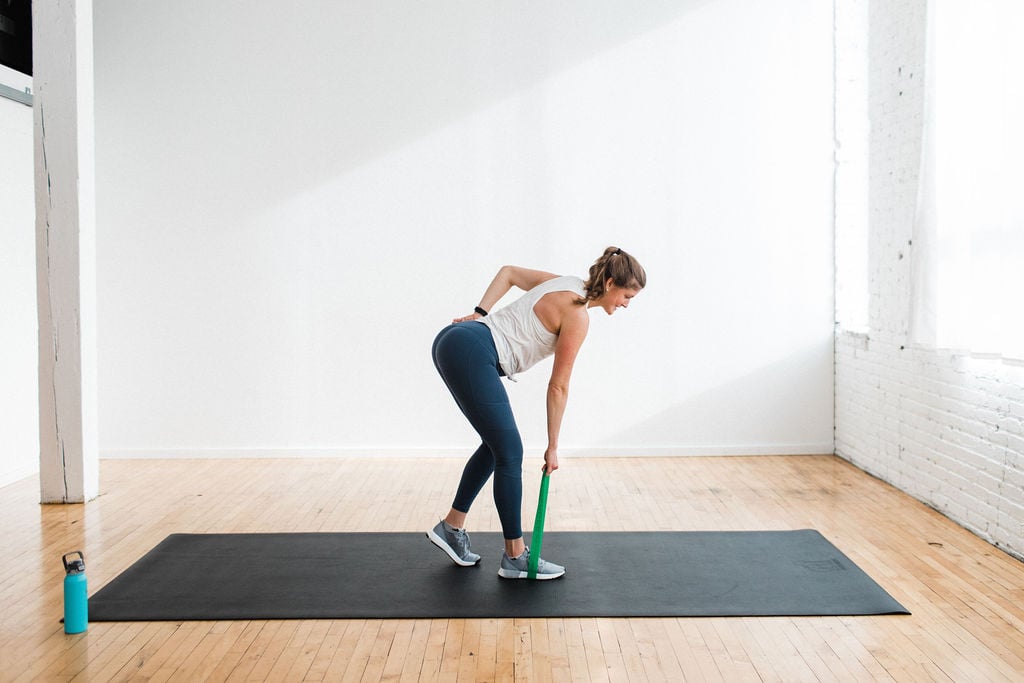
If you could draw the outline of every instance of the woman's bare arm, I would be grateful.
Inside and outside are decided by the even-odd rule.
[[[546,400],[548,444],[545,453],[545,471],[549,474],[558,468],[558,453],[560,430],[568,396],[568,388],[574,362],[588,331],[589,319],[585,309],[570,303],[571,308],[566,309],[556,343],[551,377],[549,381]]]
[[[480,307],[489,312],[510,290],[514,286],[525,291],[532,289],[538,285],[557,276],[551,273],[510,265],[506,265],[500,269],[486,290],[479,304]],[[453,322],[459,322],[478,319],[481,315],[474,313],[467,316],[454,319]]]

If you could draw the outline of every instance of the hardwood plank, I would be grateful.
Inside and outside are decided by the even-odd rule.
[[[391,681],[398,680],[401,676],[411,641],[414,621],[408,620],[388,622],[389,629],[381,632],[388,634],[387,647],[377,654],[381,659],[380,680]]]
[[[479,624],[479,642],[476,657],[474,680],[494,681],[497,676],[497,667],[498,619],[482,619]]]
[[[426,620],[416,620],[411,622],[412,628],[408,645],[404,652],[403,664],[399,678],[400,682],[420,680],[429,635],[431,622]]]
[[[341,628],[337,631],[333,630],[329,632],[337,634],[337,640],[331,643],[334,647],[333,651],[325,654],[331,655],[330,660],[325,668],[322,680],[331,681],[341,680],[346,674],[350,661],[358,643],[362,632],[366,625],[366,620],[352,620],[340,623]]]
[[[231,645],[215,664],[208,676],[209,680],[223,681],[228,679],[232,673],[239,665],[266,624],[262,621],[239,622],[242,629]]]

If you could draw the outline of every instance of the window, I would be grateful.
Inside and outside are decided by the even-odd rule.
[[[870,136],[868,78],[868,2],[863,2],[835,3],[835,140],[835,213],[836,321],[843,330],[866,333],[868,327],[869,280],[868,275],[869,140]]]
[[[929,0],[925,108],[920,187],[914,233],[915,265],[912,328],[913,340],[930,346],[1024,359],[1024,316],[1019,313],[1024,295],[1024,203],[1019,199],[1024,183],[1024,79],[1019,71],[1024,63],[1024,4],[1017,0]]]

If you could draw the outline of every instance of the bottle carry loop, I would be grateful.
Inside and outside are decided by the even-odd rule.
[[[72,574],[83,573],[85,570],[84,556],[81,551],[74,551],[63,555],[62,560],[66,574]],[[70,561],[69,563],[68,558],[75,555],[77,555],[79,559]]]

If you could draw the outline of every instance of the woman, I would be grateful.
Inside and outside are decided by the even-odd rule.
[[[544,456],[544,471],[549,474],[558,469],[559,432],[566,404],[571,370],[589,327],[588,309],[600,306],[609,316],[620,307],[624,309],[646,284],[646,274],[638,262],[623,250],[610,246],[590,268],[588,280],[513,266],[502,266],[472,314],[456,319],[436,336],[432,351],[434,363],[461,410],[483,441],[466,465],[450,512],[426,535],[459,566],[473,566],[481,557],[471,551],[464,521],[475,498],[489,477],[494,474],[493,492],[506,546],[498,573],[502,578],[527,578],[530,552],[524,543],[521,525],[523,445],[501,377],[513,378],[553,353],[554,357],[547,393],[547,446]],[[564,575],[564,567],[538,559],[537,579],[553,579]],[[527,292],[520,299],[488,315],[490,309],[514,286]]]

